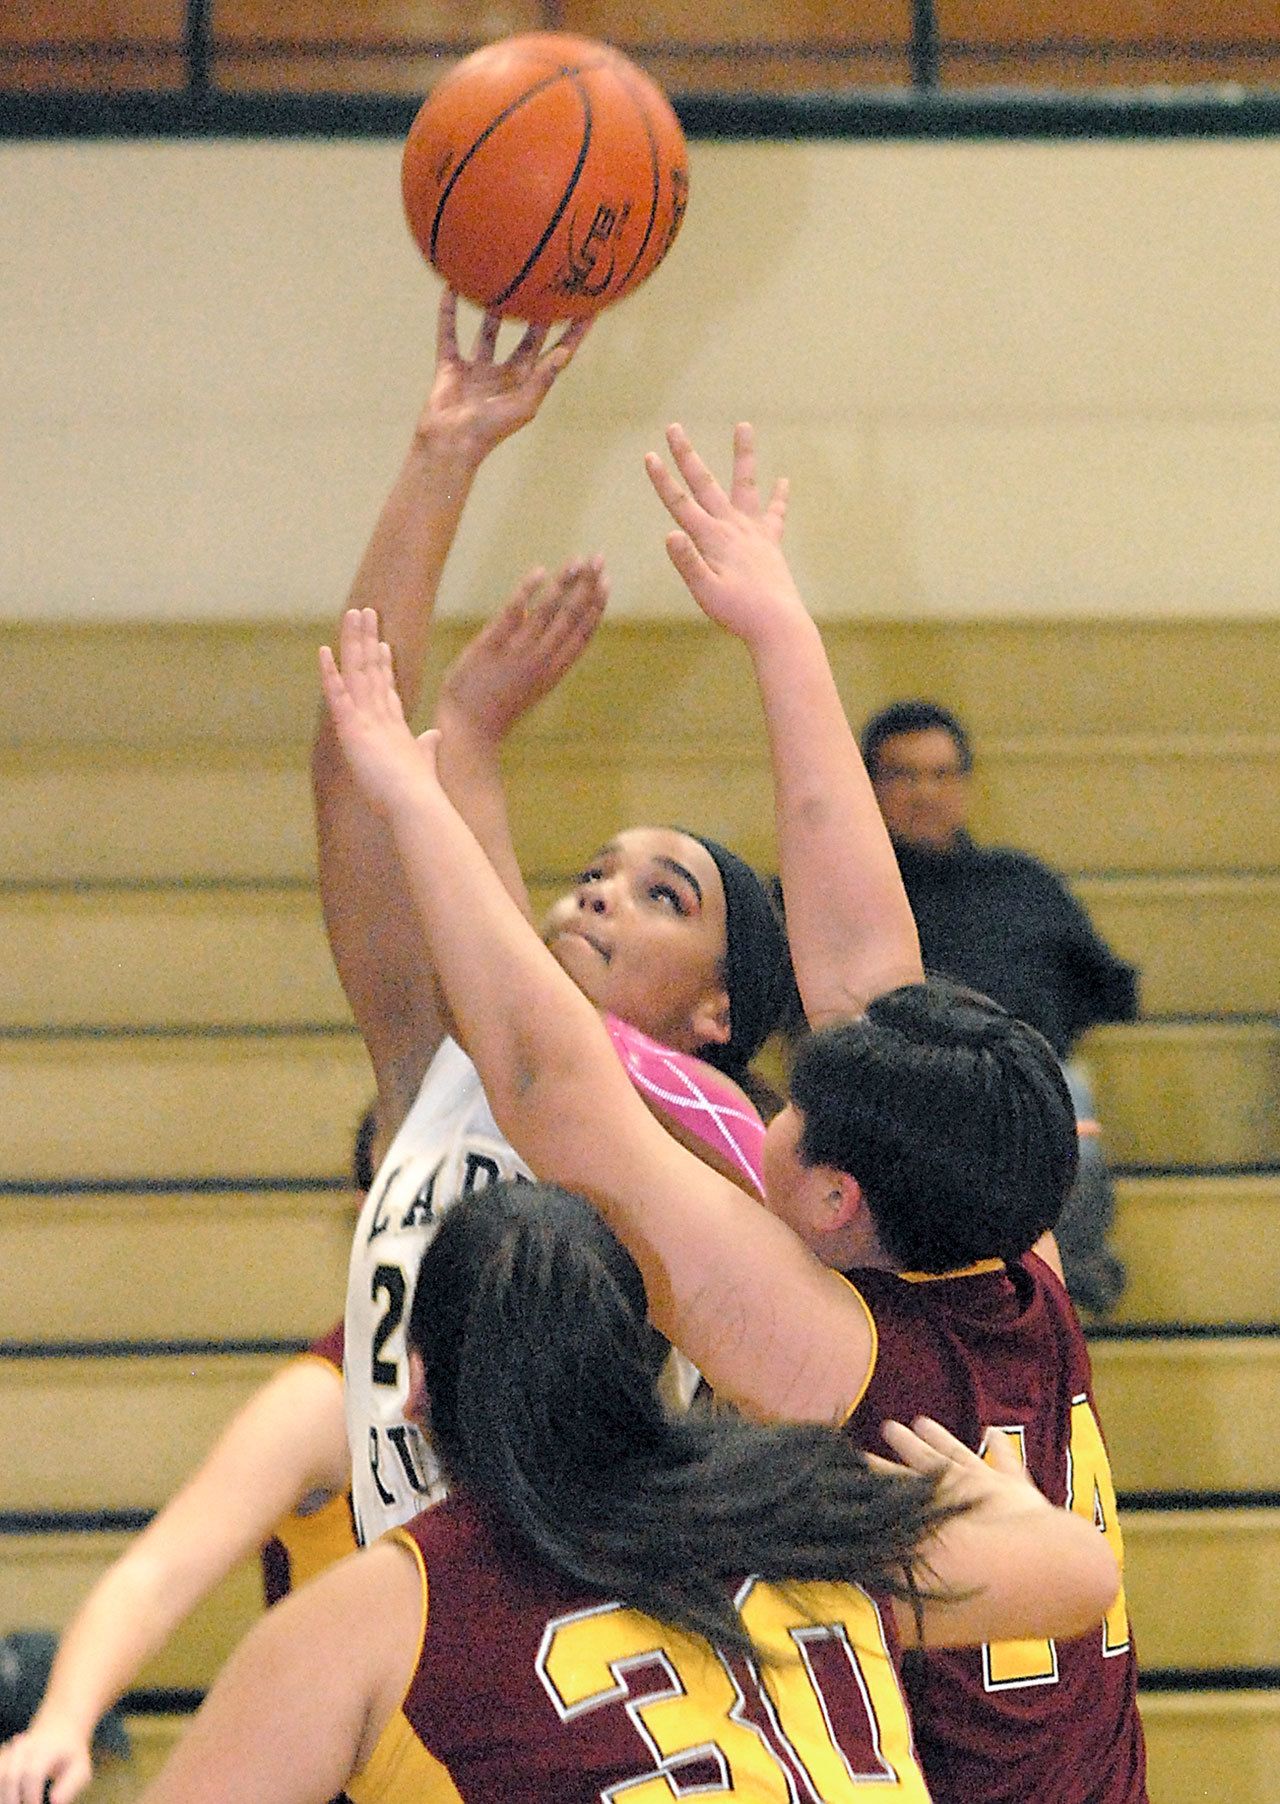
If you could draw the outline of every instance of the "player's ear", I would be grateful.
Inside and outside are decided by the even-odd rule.
[[[696,1045],[726,1045],[731,1036],[730,1009],[727,987],[719,987],[708,992],[695,1010],[692,1023]]]
[[[833,1167],[823,1167],[822,1174],[824,1185],[820,1206],[823,1218],[822,1225],[826,1232],[835,1232],[850,1226],[866,1208],[865,1198],[857,1179],[850,1174]]]
[[[406,1416],[419,1423],[425,1422],[428,1412],[428,1404],[424,1366],[420,1353],[412,1348],[408,1354],[409,1385],[404,1410]]]

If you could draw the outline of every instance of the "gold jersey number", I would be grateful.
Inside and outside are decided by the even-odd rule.
[[[1067,1466],[1066,1506],[1095,1525],[1103,1534],[1123,1572],[1123,1545],[1112,1475],[1098,1422],[1086,1395],[1072,1398]],[[1057,1648],[1054,1641],[1029,1639],[987,1643],[983,1649],[985,1686],[988,1691],[1051,1684],[1058,1682]],[[1108,1658],[1128,1651],[1129,1627],[1123,1587],[1107,1614],[1102,1627],[1102,1653]],[[1025,1430],[1020,1424],[1004,1429],[1012,1436],[1025,1464]]]
[[[700,1795],[730,1795],[760,1804],[792,1804],[799,1792],[827,1804],[844,1804],[873,1795],[900,1804],[927,1804],[927,1792],[914,1755],[908,1717],[876,1604],[852,1585],[805,1583],[781,1589],[751,1578],[735,1600],[744,1626],[766,1658],[758,1662],[728,1661],[703,1641],[614,1603],[549,1622],[537,1659],[538,1674],[562,1721],[606,1707],[625,1710],[653,1763],[610,1793],[627,1804],[670,1804],[692,1786]]]

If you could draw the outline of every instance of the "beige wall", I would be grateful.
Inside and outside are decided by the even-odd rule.
[[[642,613],[682,607],[638,457],[676,415],[718,453],[734,417],[755,417],[769,463],[794,477],[792,556],[816,609],[865,615],[1280,613],[1280,144],[694,145],[692,201],[683,238],[651,286],[607,318],[537,429],[494,460],[449,576],[448,606],[482,610],[520,564],[601,547],[615,563],[619,609]],[[397,146],[390,144],[89,144],[0,146],[0,618],[328,615],[342,593],[413,416],[430,367],[434,286],[400,223]]]

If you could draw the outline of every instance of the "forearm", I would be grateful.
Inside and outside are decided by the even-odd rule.
[[[372,607],[378,614],[382,638],[391,646],[397,682],[407,717],[412,718],[421,696],[432,615],[441,577],[482,457],[465,434],[429,424],[415,433],[395,483],[383,506],[351,586],[346,607]],[[334,740],[328,711],[320,710],[315,753],[326,778],[341,783],[348,778],[344,759]]]
[[[479,844],[506,891],[526,919],[532,920],[532,911],[511,834],[498,744],[485,734],[474,729],[464,714],[452,709],[443,698],[435,719],[442,731],[438,755],[439,776],[446,795]]]
[[[99,1718],[136,1679],[141,1669],[216,1580],[218,1573],[207,1578],[154,1558],[140,1540],[101,1578],[62,1636],[35,1726],[63,1725],[88,1741]]]
[[[576,1074],[598,1057],[612,1058],[605,1029],[593,1007],[543,947],[471,831],[439,786],[426,777],[395,806],[390,820],[407,879],[432,946],[435,966],[459,1038],[479,1067],[497,1120],[527,1159],[550,1138],[550,1097],[571,1088]]]
[[[389,833],[354,787],[326,709],[320,710],[312,756],[321,900],[336,967],[374,1064],[380,1093],[397,1086],[410,1094],[443,1029],[429,963]],[[438,586],[480,460],[463,435],[429,427],[416,433],[397,479],[383,508],[352,585],[350,606],[375,608],[392,655],[408,713],[421,696],[431,619]],[[401,1083],[388,1073],[413,1064]],[[386,1095],[393,1115],[403,1099]]]
[[[817,626],[798,606],[771,614],[750,645],[767,725],[773,773],[779,858],[794,965],[807,1016],[814,1025],[860,1013],[876,995],[922,977],[918,937],[893,850],[846,717]]]
[[[482,455],[465,433],[429,423],[414,436],[398,476],[385,503],[354,578],[347,607],[373,607],[378,612],[382,636],[392,649],[398,684],[407,715],[411,717],[420,697],[432,606]]]

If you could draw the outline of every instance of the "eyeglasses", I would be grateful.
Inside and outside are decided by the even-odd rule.
[[[945,786],[959,784],[970,774],[957,765],[916,768],[881,765],[874,780],[878,785],[915,788],[926,784]]]

